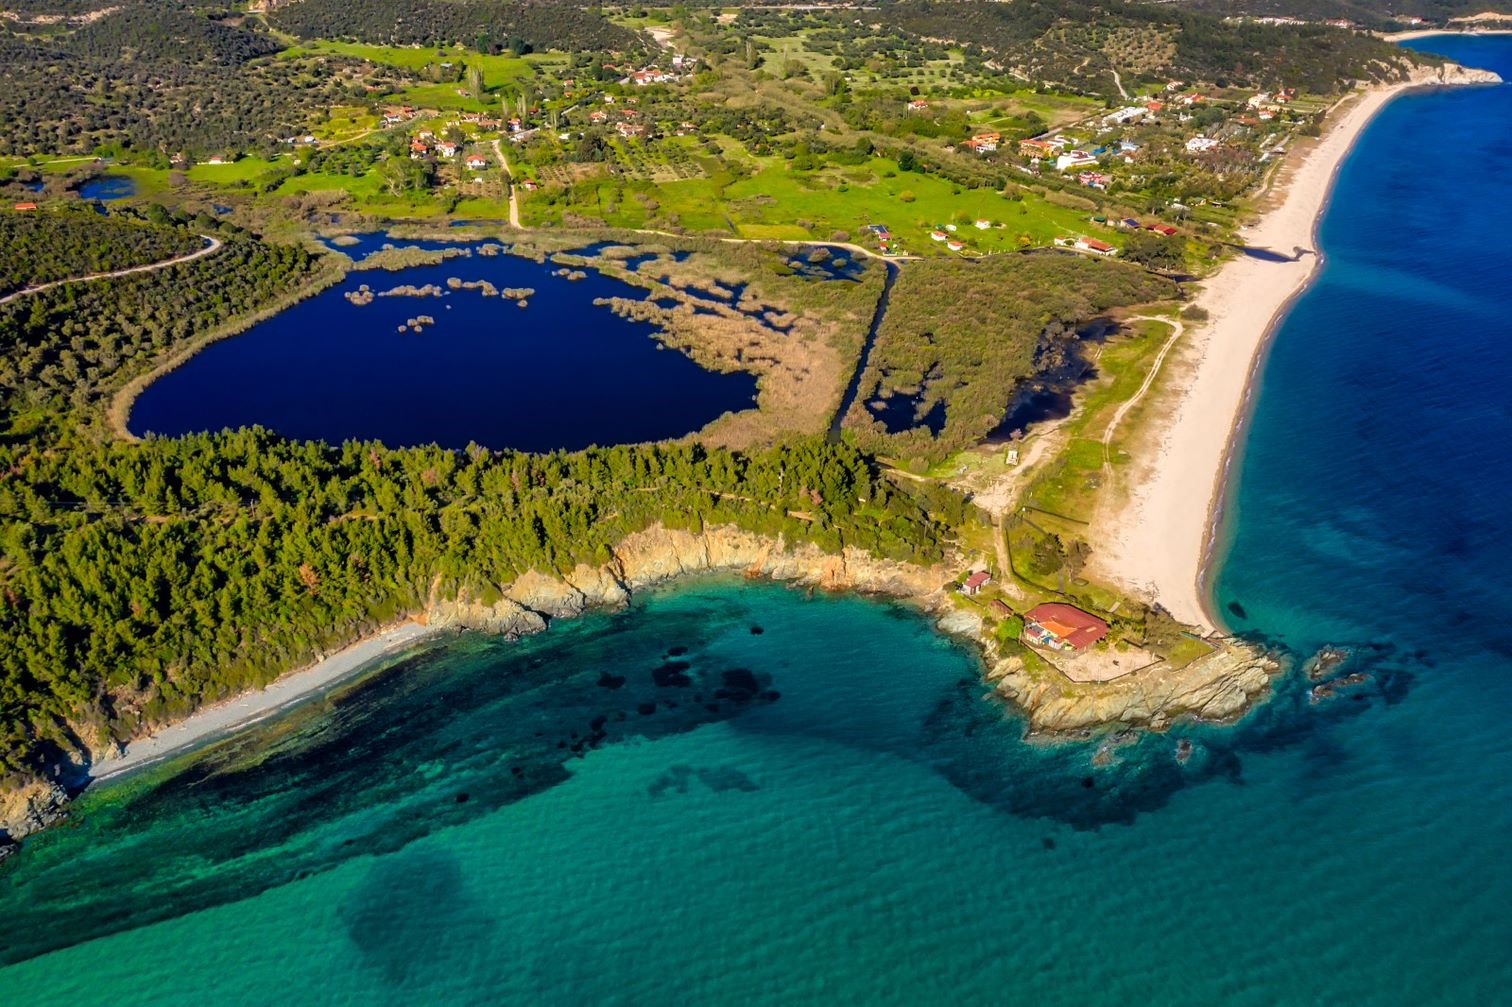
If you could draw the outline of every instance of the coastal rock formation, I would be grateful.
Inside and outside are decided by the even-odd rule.
[[[1503,79],[1496,72],[1475,68],[1468,68],[1456,63],[1446,62],[1439,65],[1415,67],[1409,74],[1410,81],[1415,84],[1426,85],[1447,85],[1492,84],[1502,83]]]
[[[560,578],[530,571],[503,589],[499,600],[488,603],[466,598],[434,601],[427,615],[430,623],[479,629],[517,637],[542,630],[551,619],[575,617],[590,607],[619,607],[635,593],[687,574],[722,571],[837,590],[847,589],[913,599],[931,610],[943,603],[948,573],[943,567],[920,567],[896,561],[880,560],[860,550],[848,549],[836,556],[811,545],[792,548],[783,542],[731,527],[716,527],[697,532],[668,529],[658,525],[628,536],[602,566],[580,565]]]
[[[62,786],[52,781],[32,781],[14,789],[0,789],[0,860],[11,850],[13,842],[56,823],[67,816],[68,795]]]
[[[850,547],[835,555],[810,544],[797,545],[726,525],[692,531],[653,526],[624,538],[601,565],[579,565],[564,575],[529,571],[485,597],[431,598],[422,619],[431,626],[475,629],[516,638],[544,631],[554,619],[575,617],[590,609],[624,606],[635,593],[684,575],[724,571],[830,590],[848,590],[887,596],[909,602],[934,617],[940,630],[972,641],[983,649],[987,678],[999,696],[1024,711],[1031,733],[1079,734],[1107,726],[1140,727],[1161,730],[1183,715],[1217,722],[1235,718],[1266,693],[1279,665],[1262,651],[1234,641],[1224,641],[1214,653],[1175,671],[1155,669],[1105,683],[1074,683],[1053,669],[1031,670],[1016,656],[1002,656],[976,609],[962,606],[950,588],[953,570],[946,565],[923,566],[880,558]],[[12,842],[51,824],[66,815],[67,793],[56,783],[36,783],[0,793],[0,851],[12,848]]]
[[[1219,723],[1236,719],[1269,691],[1271,680],[1281,669],[1278,662],[1260,650],[1236,641],[1224,641],[1209,655],[1178,669],[1152,669],[1103,683],[1075,683],[1054,671],[1031,671],[1016,656],[997,661],[986,675],[998,694],[1024,710],[1033,731],[1049,733],[1078,732],[1112,724],[1163,730],[1181,716]]]
[[[602,566],[581,565],[561,578],[530,571],[503,589],[500,599],[488,604],[466,600],[436,602],[428,615],[432,622],[519,636],[541,631],[552,619],[573,617],[592,607],[619,607],[636,592],[688,574],[723,571],[834,590],[852,590],[904,599],[935,616],[940,630],[977,642],[987,651],[988,677],[998,695],[1024,711],[1032,732],[1071,733],[1113,724],[1163,729],[1183,715],[1213,722],[1235,719],[1266,693],[1280,665],[1262,651],[1235,641],[1223,641],[1213,653],[1176,670],[1156,669],[1104,683],[1075,683],[1053,670],[1030,672],[1018,657],[1001,657],[976,612],[954,606],[945,587],[951,576],[944,566],[923,567],[877,558],[854,548],[833,555],[811,545],[797,546],[731,527],[715,527],[696,532],[654,526],[626,538]]]

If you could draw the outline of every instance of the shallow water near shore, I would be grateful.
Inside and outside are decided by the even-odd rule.
[[[1508,588],[1512,347],[1497,262],[1470,243],[1512,225],[1505,175],[1491,168],[1512,137],[1512,87],[1417,94],[1391,104],[1360,140],[1323,227],[1326,272],[1278,332],[1256,407],[1215,595],[1231,624],[1306,651],[1321,643],[1360,644],[1353,666],[1372,679],[1314,706],[1296,674],[1236,729],[1185,728],[1117,751],[1117,765],[1093,769],[1090,746],[1023,744],[1019,724],[983,696],[974,657],[906,608],[725,578],[680,583],[622,613],[587,616],[515,645],[469,635],[239,738],[178,774],[142,777],[89,794],[74,824],[29,843],[0,883],[0,1001],[8,1004],[397,1003],[853,1003],[1472,1004],[1500,1002],[1512,977],[1512,872],[1503,853],[1512,817],[1512,660],[1499,625]],[[1512,75],[1512,40],[1467,39],[1419,44]],[[1400,160],[1426,134],[1460,154],[1424,165]],[[1196,742],[1185,767],[1171,757],[1175,736]]]

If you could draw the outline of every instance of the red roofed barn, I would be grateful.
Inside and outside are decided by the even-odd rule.
[[[1024,614],[1024,634],[1030,643],[1058,650],[1082,650],[1104,638],[1108,632],[1108,625],[1102,620],[1071,605],[1060,603],[1045,603],[1037,606]]]

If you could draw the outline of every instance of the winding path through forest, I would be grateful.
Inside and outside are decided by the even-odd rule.
[[[207,244],[197,251],[170,259],[113,271],[63,279],[27,287],[0,298],[0,306],[22,297],[38,293],[64,285],[114,278],[134,274],[154,271],[195,260],[218,251],[224,244],[218,239],[206,234],[200,234]]]

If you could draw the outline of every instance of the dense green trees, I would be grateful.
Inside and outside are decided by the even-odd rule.
[[[120,371],[143,371],[160,355],[236,316],[256,310],[296,290],[317,272],[316,260],[300,247],[269,245],[212,218],[201,217],[189,222],[194,229],[221,233],[226,246],[214,255],[159,270],[129,275],[106,282],[66,285],[23,297],[0,306],[0,431],[23,409],[55,411],[92,404]]]
[[[1122,257],[1128,261],[1159,270],[1179,270],[1184,264],[1184,242],[1179,236],[1168,236],[1149,231],[1138,231],[1129,235],[1121,252]]]
[[[176,152],[205,155],[269,145],[301,129],[314,112],[349,99],[335,60],[316,73],[302,62],[265,58],[283,45],[251,21],[234,26],[176,4],[128,0],[117,10],[71,32],[41,35],[11,34],[0,19],[0,67],[4,67],[5,87],[0,89],[0,154],[27,156],[37,153],[75,154],[118,146],[163,159]]]
[[[160,261],[189,253],[202,246],[202,241],[192,230],[152,224],[133,210],[118,210],[103,220],[91,207],[82,206],[45,212],[0,212],[0,295],[34,284],[114,270]]]
[[[388,450],[376,443],[292,443],[260,430],[48,451],[29,444],[0,446],[0,590],[0,775],[30,772],[72,746],[75,733],[107,730],[120,738],[146,720],[185,714],[197,705],[252,686],[423,603],[434,592],[487,598],[525,569],[566,571],[579,562],[602,562],[622,537],[657,520],[683,528],[723,522],[836,548],[849,543],[898,559],[937,559],[943,518],[962,517],[946,500],[916,500],[877,475],[857,450],[813,438],[746,455],[685,445],[624,447],[545,456],[433,449]]]
[[[1369,36],[1319,25],[1283,26],[1228,22],[1207,14],[1162,5],[1106,0],[1037,0],[1028,4],[988,4],[951,0],[899,0],[881,5],[878,19],[885,25],[925,38],[951,38],[973,45],[1028,73],[1031,78],[1106,94],[1117,94],[1110,72],[1117,68],[1111,32],[1173,47],[1169,57],[1143,69],[1153,77],[1165,75],[1244,86],[1274,86],[1282,83],[1328,94],[1346,82],[1394,76],[1400,63],[1415,58],[1409,53]],[[1131,66],[1121,66],[1127,78]]]
[[[636,51],[647,47],[644,37],[576,4],[556,0],[552,2],[525,3],[512,0],[303,0],[277,8],[268,18],[275,27],[302,38],[334,38],[381,44],[404,45],[467,44],[486,52],[522,52],[551,48],[567,51],[598,50]]]

